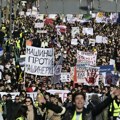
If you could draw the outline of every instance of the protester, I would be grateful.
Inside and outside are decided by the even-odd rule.
[[[26,120],[27,116],[27,107],[25,106],[20,106],[18,109],[16,116],[16,119],[14,120]]]
[[[120,34],[119,36],[120,26],[118,22],[117,24],[116,13],[105,13],[101,12],[79,16],[80,15],[65,15],[65,16],[57,14],[51,18],[49,14],[47,16],[46,14],[42,15],[38,13],[38,11],[36,15],[31,14],[35,13],[36,8],[32,9],[32,13],[30,13],[26,6],[19,12],[24,11],[24,15],[18,14],[16,16],[14,19],[13,32],[11,37],[10,34],[10,23],[8,19],[5,19],[0,30],[0,90],[2,98],[0,102],[0,112],[4,120],[26,120],[24,119],[33,120],[68,120],[75,120],[77,116],[79,119],[84,120],[87,114],[91,116],[87,117],[87,118],[95,120],[100,116],[97,114],[102,114],[104,120],[109,120],[108,113],[111,112],[110,114],[112,119],[116,120],[120,113],[118,105],[108,110],[110,103],[113,107],[116,102],[119,106],[119,96],[117,95],[118,98],[111,98],[110,91],[114,88],[119,87],[120,71]],[[38,48],[53,48],[54,52],[54,60],[52,64],[55,69],[53,77],[47,76],[47,71],[44,76],[34,74],[34,73],[28,74],[25,69],[26,46]],[[96,54],[96,60],[86,58],[89,61],[87,67],[91,66],[90,67],[90,72],[88,71],[84,74],[84,70],[86,66],[85,60],[81,61],[83,64],[78,64],[78,60],[77,57],[79,52],[85,53],[86,57],[90,52],[90,57]],[[88,97],[85,102],[85,93],[90,94],[94,93],[101,95],[95,102],[93,96],[91,102]],[[105,67],[105,65],[111,65],[112,63],[112,68],[111,72],[107,67],[108,72],[101,73],[99,67]],[[84,104],[86,106],[94,101],[95,105],[87,109],[83,109]],[[82,107],[83,110],[77,112],[75,107],[72,112],[71,110],[72,106],[78,107]],[[92,0],[87,0],[88,4],[88,9],[92,10]],[[58,90],[54,95],[48,92],[50,90]],[[68,73],[64,82],[64,75],[62,79],[62,73]],[[64,98],[60,97],[62,96],[61,91],[67,91],[64,96]],[[84,79],[85,82],[81,81],[83,75],[87,75]],[[117,115],[115,113],[115,108],[118,108]],[[94,72],[91,67],[97,67]],[[74,75],[78,70],[80,74]],[[75,79],[79,77],[81,78],[80,80]],[[90,63],[94,63],[94,65],[90,65]],[[34,96],[30,96],[34,92]],[[112,16],[115,16],[114,21]],[[72,29],[77,26],[77,29]],[[24,107],[27,106],[27,109]],[[99,103],[98,99],[100,99]],[[80,57],[83,58],[84,56]]]
[[[88,111],[85,107],[84,109],[85,99],[85,94],[83,93],[75,93],[73,97],[73,102],[75,105],[73,109],[73,107],[69,110],[67,111],[63,119],[63,120],[67,120],[65,119],[70,120],[82,119],[89,120],[87,119],[91,120],[95,119],[95,115],[96,116],[102,112],[102,110],[103,110],[112,102],[115,97],[115,96],[119,96],[120,92],[119,94],[119,90],[114,90],[111,92],[111,96],[109,96],[106,100],[92,108],[91,110],[89,109]]]

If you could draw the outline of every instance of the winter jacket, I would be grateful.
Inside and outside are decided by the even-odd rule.
[[[113,100],[111,96],[108,97],[108,98],[99,104],[94,107],[93,109],[89,110],[88,108],[84,108],[82,114],[82,120],[93,120],[93,118],[94,118],[99,114],[103,111],[101,110],[103,110],[109,105],[110,105]],[[75,106],[71,108],[72,109],[67,110],[62,120],[72,120],[73,116],[75,112]]]

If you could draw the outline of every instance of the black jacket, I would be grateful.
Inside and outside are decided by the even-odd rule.
[[[98,114],[102,112],[102,110],[104,110],[109,104],[110,106],[110,104],[113,100],[110,95],[106,100],[97,105],[92,109],[90,111],[88,108],[84,108],[82,114],[82,119],[85,120],[93,120],[94,117],[98,115]],[[69,110],[67,110],[62,120],[72,120],[75,110],[75,107],[73,107]]]

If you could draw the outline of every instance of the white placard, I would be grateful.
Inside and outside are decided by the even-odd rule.
[[[92,44],[92,46],[96,46],[95,45],[96,40],[94,39],[89,39],[89,44]]]
[[[61,72],[61,77],[60,78],[61,82],[70,82],[70,73],[66,72],[62,73]]]
[[[71,22],[71,21],[73,17],[73,15],[71,14],[67,14],[66,17],[67,17],[67,21],[70,22]]]
[[[25,68],[25,72],[31,74],[43,76],[53,76],[54,74],[54,49],[50,48],[40,48],[28,46],[26,48],[26,53]]]
[[[84,36],[85,34],[88,35],[93,35],[93,28],[83,28],[82,34],[83,32]]]
[[[98,35],[97,37],[96,35],[96,43],[102,43],[103,41],[103,37]]]
[[[31,14],[31,12],[26,12],[26,16],[30,16]]]
[[[19,12],[20,16],[23,16],[25,14],[24,11],[20,11],[22,12]]]
[[[107,44],[108,42],[108,38],[107,37],[103,37],[102,41],[103,41],[104,44]]]
[[[95,52],[87,52],[81,51],[77,51],[77,64],[85,65],[89,65],[96,66],[97,53]]]
[[[37,33],[47,33],[47,30],[37,30]]]
[[[35,23],[35,28],[43,28],[44,26],[44,22],[40,23]]]
[[[110,65],[113,65],[115,69],[116,66],[115,61],[114,59],[110,59]]]
[[[78,40],[76,39],[72,39],[71,42],[72,45],[78,45]]]
[[[72,27],[71,34],[73,39],[74,37],[75,39],[75,35],[80,33],[79,27]]]
[[[56,19],[57,14],[49,14],[48,17],[52,19]]]

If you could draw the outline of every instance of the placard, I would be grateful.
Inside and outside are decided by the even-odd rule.
[[[78,40],[76,39],[72,39],[71,41],[71,45],[78,45]]]
[[[73,39],[74,37],[75,39],[75,35],[80,33],[79,27],[72,27],[71,34]]]
[[[89,39],[89,45],[95,46],[96,39],[95,41],[95,39]]]
[[[61,74],[60,81],[63,82],[70,82],[71,81],[70,77],[70,73],[68,72],[62,72]]]
[[[26,46],[26,53],[25,68],[25,72],[31,74],[43,76],[53,76],[54,74],[54,49],[50,48],[40,48],[28,46]]]
[[[82,34],[83,32],[84,36],[85,34],[88,35],[93,35],[93,28],[83,28]]]
[[[44,22],[40,23],[35,23],[35,28],[43,28],[44,26]]]
[[[77,51],[77,64],[90,65],[96,66],[97,53],[95,52],[87,52],[81,51]]]
[[[77,83],[84,83],[86,85],[95,85],[93,86],[98,85],[99,79],[99,67],[85,66],[78,65],[76,66],[77,78]]]

